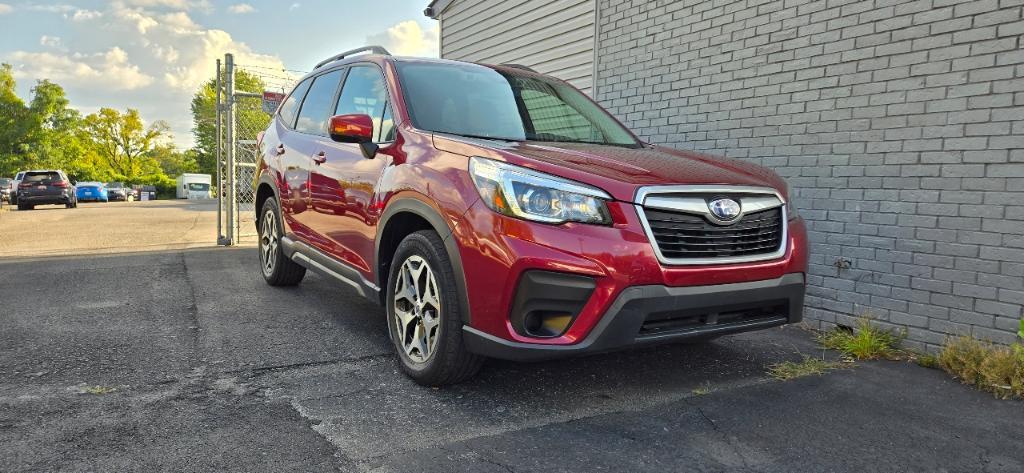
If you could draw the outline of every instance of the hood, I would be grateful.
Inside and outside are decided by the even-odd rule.
[[[653,146],[635,149],[614,146],[585,144],[532,142],[507,142],[456,137],[434,134],[434,144],[438,149],[459,154],[496,159],[581,182],[601,188],[618,200],[633,202],[638,187],[658,185],[706,185],[710,184],[769,187],[785,193],[785,183],[778,175],[764,167],[734,159],[714,156],[700,153]]]

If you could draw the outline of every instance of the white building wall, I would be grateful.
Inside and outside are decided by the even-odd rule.
[[[441,28],[441,58],[495,64],[511,63],[524,65],[567,81],[589,94],[593,84],[595,23],[595,0],[455,0],[446,6],[439,16]]]

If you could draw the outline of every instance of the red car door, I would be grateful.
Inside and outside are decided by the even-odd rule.
[[[274,168],[278,170],[280,200],[283,219],[287,230],[307,239],[310,231],[297,222],[297,217],[308,209],[309,201],[309,156],[301,151],[303,136],[294,130],[298,113],[312,81],[308,79],[298,85],[281,106],[273,130],[273,134],[267,142],[269,148],[266,152],[269,162],[275,163]]]
[[[373,159],[365,159],[358,144],[333,142],[328,136],[319,139],[319,147],[311,172],[311,203],[317,231],[326,239],[330,252],[361,272],[368,279],[372,280],[372,266],[376,225],[381,212],[376,203],[376,186],[383,170],[389,163],[389,156],[380,153]],[[350,66],[332,115],[360,114],[369,115],[374,122],[374,142],[381,144],[391,141],[394,128],[389,105],[390,99],[381,68],[371,64]]]
[[[298,229],[305,230],[303,237],[310,243],[325,250],[329,250],[329,243],[324,234],[324,223],[313,210],[311,203],[314,194],[319,192],[317,182],[312,174],[314,159],[322,149],[321,141],[327,137],[327,123],[333,110],[344,69],[335,69],[313,77],[307,93],[298,112],[294,130],[288,134],[289,138],[285,143],[282,165],[288,161],[285,174],[293,177],[295,183],[301,182],[305,185],[293,203],[295,210],[292,215]],[[289,184],[289,188],[295,189],[295,184]]]

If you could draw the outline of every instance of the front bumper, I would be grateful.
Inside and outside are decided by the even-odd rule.
[[[463,338],[469,350],[488,357],[521,361],[528,361],[606,352],[633,347],[675,342],[767,328],[802,321],[805,286],[804,273],[791,273],[774,279],[718,285],[671,287],[660,285],[633,286],[623,290],[590,332],[588,336],[578,343],[570,345],[542,344],[510,341],[464,325]]]

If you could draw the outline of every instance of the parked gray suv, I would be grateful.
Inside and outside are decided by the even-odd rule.
[[[25,172],[16,190],[18,210],[32,210],[36,205],[59,204],[65,205],[69,209],[77,206],[77,200],[74,188],[63,171],[57,170],[37,170]]]

